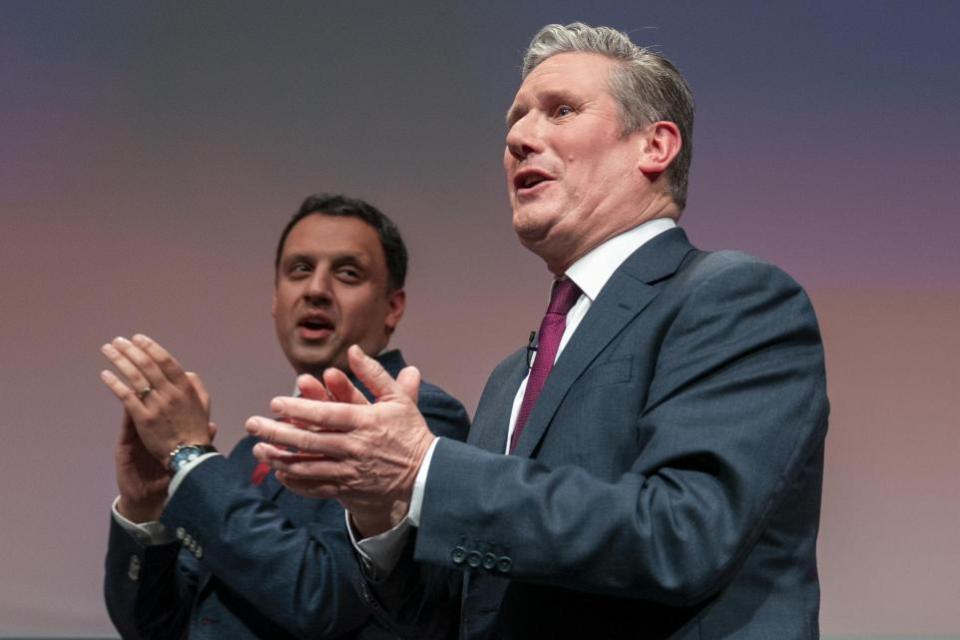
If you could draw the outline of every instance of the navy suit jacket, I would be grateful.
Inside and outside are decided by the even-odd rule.
[[[828,409],[821,338],[810,302],[800,287],[779,269],[738,252],[698,252],[679,228],[661,234],[637,250],[610,278],[558,359],[527,422],[514,455],[504,455],[511,405],[527,369],[525,353],[519,350],[496,367],[483,392],[467,444],[440,439],[430,467],[418,530],[398,568],[381,584],[361,583],[361,590],[378,603],[371,608],[411,637],[534,638],[810,639],[818,637],[819,593],[815,554]]]
[[[250,481],[257,463],[251,451],[257,440],[249,435],[238,443],[229,458],[217,457],[204,461],[186,476],[163,512],[161,522],[185,542],[143,547],[111,518],[110,540],[106,561],[105,598],[111,619],[124,638],[291,638],[395,638],[371,617],[356,592],[357,569],[345,525],[343,508],[334,500],[305,499],[284,489],[271,472],[258,487]],[[465,439],[469,420],[461,404],[436,386],[422,384],[418,404],[433,432],[457,440]],[[406,365],[398,350],[382,354],[378,359],[394,377]]]

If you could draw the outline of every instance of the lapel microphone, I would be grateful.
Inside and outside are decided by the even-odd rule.
[[[528,369],[532,368],[533,356],[537,352],[538,344],[536,340],[537,336],[537,331],[530,331],[528,342],[526,349],[526,365]]]

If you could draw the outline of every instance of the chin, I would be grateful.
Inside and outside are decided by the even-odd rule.
[[[513,227],[517,235],[525,244],[528,242],[535,243],[542,239],[546,236],[549,229],[549,225],[545,224],[541,218],[537,216],[523,213],[517,214],[515,213],[513,219]]]

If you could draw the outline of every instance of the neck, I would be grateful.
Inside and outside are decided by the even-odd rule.
[[[538,247],[527,247],[543,259],[548,269],[557,277],[562,277],[571,266],[584,256],[612,238],[650,221],[663,218],[678,219],[681,211],[667,194],[660,194],[650,201],[647,206],[634,217],[629,218],[625,224],[613,226],[590,238],[584,243],[571,246],[550,247],[545,244]]]

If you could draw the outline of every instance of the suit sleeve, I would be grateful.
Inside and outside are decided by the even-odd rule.
[[[309,522],[293,522],[249,480],[249,468],[254,462],[249,450],[253,443],[247,439],[228,459],[210,458],[189,473],[171,499],[162,517],[164,524],[172,530],[183,529],[201,550],[200,563],[259,612],[297,636],[314,638],[335,637],[354,631],[367,622],[369,614],[356,589],[359,571],[345,527],[342,508],[334,501],[310,501],[315,517]],[[460,403],[436,387],[424,385],[418,402],[432,430],[440,435],[465,439],[468,424],[466,413]]]
[[[356,587],[371,613],[375,615],[384,626],[393,630],[399,637],[424,639],[457,638],[456,614],[458,607],[461,574],[442,568],[413,562],[412,545],[416,533],[408,541],[408,547],[388,580],[374,585],[360,570]],[[438,436],[461,442],[466,440],[470,424],[468,414],[461,403],[438,387],[425,383],[421,387],[418,406],[432,432]]]
[[[651,380],[640,387],[625,384],[617,388],[617,405],[638,408],[629,418],[636,456],[616,477],[599,477],[582,464],[549,465],[537,460],[500,455],[448,440],[439,441],[430,470],[415,548],[415,560],[441,566],[478,571],[510,579],[682,606],[704,601],[729,581],[805,465],[814,464],[825,434],[827,409],[821,340],[812,308],[800,287],[778,269],[755,261],[733,260],[691,276],[685,298],[662,328]],[[604,439],[599,418],[583,412],[573,391],[553,421],[576,421],[577,431]],[[492,553],[492,563],[474,549],[477,540]]]
[[[105,566],[104,595],[109,616],[123,639],[173,638],[185,637],[196,589],[197,575],[186,565],[178,563],[180,545],[176,543],[156,546],[143,546],[111,517],[108,549]]]
[[[431,432],[438,436],[460,441],[466,441],[469,427],[469,418],[465,409],[460,402],[439,388],[428,383],[422,383],[418,399],[418,407],[424,417]]]
[[[259,612],[297,636],[333,637],[355,630],[367,620],[368,616],[353,586],[357,569],[345,530],[341,508],[333,501],[317,502],[317,507],[333,511],[306,524],[291,522],[274,502],[269,501],[234,462],[214,456],[189,473],[170,500],[161,519],[168,528],[191,537],[198,562]]]

